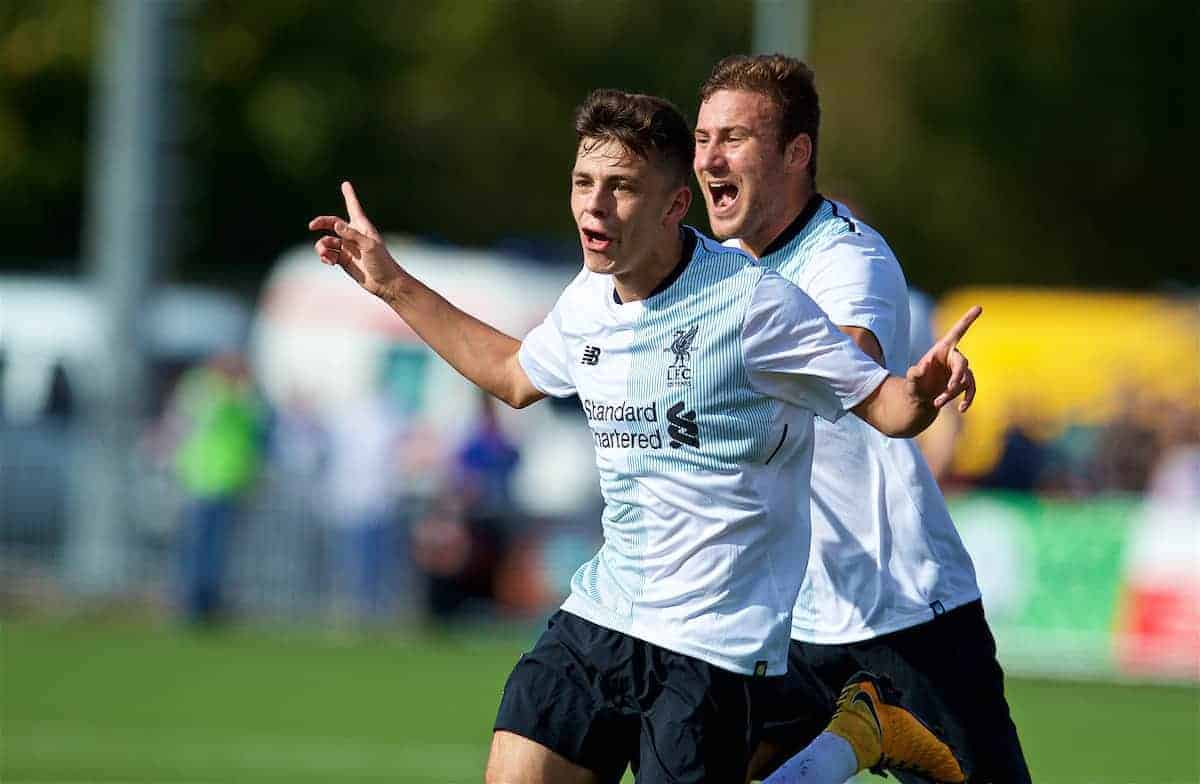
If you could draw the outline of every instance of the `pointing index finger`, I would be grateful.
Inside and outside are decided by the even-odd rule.
[[[965,334],[969,328],[982,313],[982,308],[977,305],[971,308],[945,335],[940,341],[951,349],[955,347],[959,341]]]
[[[369,226],[371,225],[358,199],[355,191],[352,185],[349,181],[344,181],[341,186],[341,189],[351,222],[360,225]]]

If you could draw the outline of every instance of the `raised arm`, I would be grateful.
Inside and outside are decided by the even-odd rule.
[[[940,408],[961,394],[965,397],[959,407],[964,412],[970,405],[975,395],[975,382],[965,357],[956,348],[958,342],[983,311],[978,305],[968,311],[922,358],[917,364],[909,368],[905,378],[890,376],[870,395],[851,410],[884,434],[895,437],[913,437],[924,430],[934,421]]]
[[[499,331],[457,308],[408,273],[391,257],[381,236],[367,217],[350,182],[344,182],[341,187],[350,221],[334,216],[320,216],[309,222],[309,230],[331,232],[334,236],[324,236],[315,243],[316,253],[323,263],[339,266],[368,292],[383,300],[437,353],[468,380],[514,408],[521,408],[542,398],[543,394],[533,385],[518,361],[520,341]]]

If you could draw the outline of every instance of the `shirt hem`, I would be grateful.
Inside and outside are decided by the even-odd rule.
[[[872,373],[869,379],[865,382],[851,395],[842,401],[843,412],[848,412],[876,391],[886,380],[890,373],[885,367],[878,367],[878,371]]]
[[[723,670],[746,676],[763,676],[770,677],[786,675],[787,661],[786,651],[775,657],[765,655],[749,666],[678,639],[669,639],[653,633],[652,628],[585,601],[572,594],[561,606],[562,610],[592,623],[679,654],[699,660]],[[756,672],[756,663],[766,660],[767,668],[765,673]]]
[[[839,328],[848,327],[868,330],[876,340],[883,355],[883,360],[880,366],[890,371],[888,363],[891,358],[884,347],[886,337],[890,339],[891,335],[881,336],[881,325],[886,326],[888,321],[886,317],[880,316],[873,313],[865,313],[861,312],[841,314],[832,313],[827,310],[830,321]]]
[[[518,352],[518,363],[524,372],[527,378],[537,391],[546,396],[558,398],[568,397],[575,392],[552,391],[546,387],[551,386],[544,384],[539,376],[546,375],[551,375],[531,356],[526,353],[523,346]]]
[[[888,623],[866,629],[861,629],[851,632],[824,634],[807,630],[801,631],[792,626],[791,640],[810,644],[827,645],[848,644],[866,641],[917,626],[934,620],[937,616],[932,609],[927,608],[916,613],[895,619]],[[938,600],[947,612],[981,599],[981,594],[977,591],[970,594],[962,595],[954,599]]]

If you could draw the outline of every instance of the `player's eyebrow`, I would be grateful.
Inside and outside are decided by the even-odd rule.
[[[636,185],[641,183],[642,178],[634,173],[612,172],[602,173],[598,174],[582,170],[575,170],[572,176],[576,179],[586,179],[590,181],[598,181],[604,184],[621,184]]]
[[[734,133],[751,134],[751,129],[747,126],[739,124],[733,125],[726,125],[714,127],[697,127],[694,132],[695,135],[718,136],[727,136]]]

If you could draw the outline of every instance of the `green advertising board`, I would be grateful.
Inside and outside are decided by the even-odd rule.
[[[974,493],[950,498],[951,511],[975,563],[988,617],[996,636],[1001,660],[1009,670],[1034,674],[1195,678],[1196,585],[1181,571],[1159,567],[1163,559],[1136,558],[1138,540],[1157,536],[1156,547],[1184,552],[1195,545],[1194,527],[1183,520],[1155,529],[1141,497],[1117,497],[1083,500],[1045,499],[1022,494]],[[1164,536],[1178,541],[1162,542]]]

